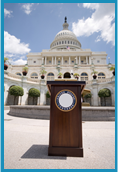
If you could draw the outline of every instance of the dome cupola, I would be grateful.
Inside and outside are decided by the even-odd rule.
[[[63,25],[63,30],[57,33],[57,35],[55,37],[54,41],[51,43],[50,48],[53,49],[67,49],[68,46],[70,49],[79,49],[81,48],[81,44],[78,40],[74,33],[72,32],[68,29],[69,25],[67,22],[67,17],[65,17],[65,21]]]

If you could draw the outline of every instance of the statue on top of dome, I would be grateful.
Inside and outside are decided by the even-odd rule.
[[[65,17],[65,23],[67,23],[67,17]]]

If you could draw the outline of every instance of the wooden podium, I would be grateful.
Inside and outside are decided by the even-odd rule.
[[[49,142],[48,155],[52,155],[57,156],[55,155],[62,156],[83,157],[82,136],[82,122],[81,101],[81,95],[83,91],[86,84],[85,81],[47,81],[47,83],[48,89],[51,95],[50,116],[50,127]]]

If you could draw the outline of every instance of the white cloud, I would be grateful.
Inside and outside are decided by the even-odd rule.
[[[84,3],[83,6],[85,8],[92,9],[93,11],[92,16],[85,19],[84,18],[77,21],[79,22],[75,23],[77,22],[72,23],[72,30],[78,38],[78,36],[89,36],[96,32],[98,32],[99,36],[96,40],[96,42],[100,41],[100,39],[102,39],[107,42],[107,43],[112,42],[113,45],[115,45],[115,21],[114,23],[115,15],[115,4],[113,3]]]
[[[18,59],[18,60],[12,62],[13,65],[23,65],[27,64],[27,60]]]
[[[34,3],[25,3],[27,4],[23,4],[22,7],[23,8],[25,13],[28,15],[30,14],[32,10],[32,5],[33,7]]]
[[[15,36],[11,35],[6,31],[4,31],[4,53],[8,53],[12,55],[13,54],[21,54],[22,55],[30,52],[31,49],[29,49],[29,44],[22,43],[21,44],[20,39],[16,38]]]
[[[9,17],[9,19],[12,15],[10,14],[14,12],[9,10],[8,10],[4,8],[4,17]]]
[[[101,41],[101,37],[99,36],[98,35],[95,41],[96,42],[97,42]]]

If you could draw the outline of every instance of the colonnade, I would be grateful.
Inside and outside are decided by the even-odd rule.
[[[58,60],[61,60],[61,64],[62,66],[64,63],[64,58],[62,55],[61,59],[59,58],[61,57],[55,57],[57,56],[53,57],[52,55],[52,59],[51,64],[53,65],[57,65],[57,58]],[[76,64],[80,64],[79,65],[84,63],[81,63],[81,57],[83,56],[76,56],[75,59]],[[86,56],[86,60],[85,64],[89,64],[90,66],[91,62],[91,57],[90,56]],[[47,57],[43,57],[42,60],[42,64],[48,65],[47,64]],[[71,58],[73,58],[69,56],[68,59],[69,63],[67,64],[71,65]]]

